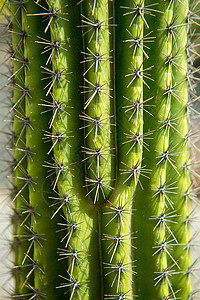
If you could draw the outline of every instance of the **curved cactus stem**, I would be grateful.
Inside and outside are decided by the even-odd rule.
[[[114,4],[115,18],[116,25],[114,43],[115,41],[114,59],[116,74],[115,80],[116,108],[116,124],[117,152],[118,156],[117,161],[119,168],[115,190],[108,201],[102,209],[102,228],[104,272],[105,280],[105,296],[125,294],[133,298],[135,294],[133,290],[133,278],[135,274],[135,264],[132,253],[134,248],[133,243],[134,236],[128,228],[131,228],[132,208],[132,199],[136,186],[142,184],[138,176],[143,176],[148,178],[149,170],[141,166],[143,146],[148,147],[147,143],[144,142],[143,129],[143,112],[141,109],[137,110],[137,106],[142,106],[143,98],[143,87],[146,70],[143,69],[143,61],[144,57],[143,46],[138,46],[133,43],[137,39],[143,39],[143,21],[138,17],[133,23],[131,17],[127,12],[129,9],[122,0]],[[135,6],[140,2],[136,1]]]
[[[49,6],[52,6],[70,20],[59,18],[51,23],[51,35],[52,41],[55,37],[60,42],[65,41],[66,45],[65,49],[60,49],[52,57],[53,68],[60,71],[64,70],[67,75],[56,84],[52,88],[53,99],[65,104],[67,109],[61,115],[57,115],[52,123],[53,131],[61,134],[66,132],[68,135],[67,142],[63,141],[61,146],[63,151],[60,151],[60,144],[55,145],[53,150],[55,162],[62,165],[66,170],[61,174],[57,168],[56,177],[53,186],[53,190],[58,189],[60,198],[68,199],[62,207],[64,215],[63,221],[59,223],[61,229],[57,230],[62,233],[64,246],[60,251],[61,260],[69,261],[66,270],[65,275],[60,277],[60,284],[56,287],[61,290],[70,291],[70,299],[74,299],[78,298],[85,299],[92,297],[98,298],[101,293],[100,269],[101,261],[99,258],[99,236],[98,213],[92,201],[87,199],[84,178],[85,174],[81,144],[84,144],[81,130],[80,129],[82,124],[79,118],[83,109],[82,96],[79,91],[81,86],[83,86],[83,78],[80,69],[82,60],[80,39],[82,31],[79,25],[81,25],[80,8],[76,3],[69,3],[65,6],[63,1],[49,1]]]

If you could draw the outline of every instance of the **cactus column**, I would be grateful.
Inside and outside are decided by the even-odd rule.
[[[14,147],[17,166],[15,183],[18,188],[13,200],[21,222],[15,225],[15,235],[19,240],[19,258],[15,254],[15,263],[22,272],[20,279],[16,281],[14,298],[25,297],[33,299],[124,299],[189,299],[192,287],[187,274],[191,264],[190,241],[191,236],[189,223],[190,205],[186,198],[191,186],[189,169],[188,121],[186,108],[188,100],[187,91],[187,68],[185,48],[189,23],[187,25],[188,1],[178,1],[126,0],[122,1],[94,0],[71,1],[57,0],[41,0],[35,1],[7,1],[11,8],[12,36],[18,23],[24,30],[25,35],[20,46],[21,59],[16,59],[20,35],[13,37],[14,59],[14,89],[13,108],[15,140]],[[20,84],[23,80],[23,103],[15,87]],[[19,153],[19,142],[26,150],[26,161]],[[31,218],[22,218],[27,209]],[[17,118],[24,126],[20,129]],[[25,182],[21,187],[17,181]],[[23,116],[18,115],[22,110]]]

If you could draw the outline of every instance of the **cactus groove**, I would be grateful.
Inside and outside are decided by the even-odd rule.
[[[136,299],[162,300],[167,299],[192,299],[196,292],[190,275],[193,271],[191,218],[193,194],[190,155],[190,142],[189,115],[191,104],[199,99],[195,95],[196,73],[194,62],[198,56],[193,47],[194,28],[199,26],[198,10],[193,12],[190,7],[196,10],[199,2],[195,5],[188,0],[168,0],[156,2],[152,0],[83,0],[79,1],[57,0],[4,0],[1,11],[7,16],[7,26],[12,42],[9,49],[12,72],[8,80],[8,87],[13,90],[10,111],[13,124],[13,135],[9,149],[14,159],[12,203],[14,213],[12,247],[14,254],[13,274],[15,281],[14,289],[8,292],[10,299],[67,299],[71,300]]]

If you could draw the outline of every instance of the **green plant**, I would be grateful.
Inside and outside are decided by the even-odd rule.
[[[14,153],[13,184],[13,239],[15,288],[10,299],[137,299],[193,299],[191,274],[193,264],[191,253],[192,237],[190,227],[191,205],[189,201],[193,198],[190,173],[188,111],[195,99],[194,84],[196,70],[193,66],[195,52],[189,42],[193,32],[190,25],[198,23],[198,15],[190,11],[188,0],[164,0],[157,3],[152,0],[126,0],[122,1],[94,0],[73,1],[55,0],[12,0],[4,2],[4,7],[10,11],[8,25],[12,38],[10,59],[13,63],[13,70],[9,78],[9,84],[13,90],[13,101],[10,111],[13,117],[13,136],[11,149]]]

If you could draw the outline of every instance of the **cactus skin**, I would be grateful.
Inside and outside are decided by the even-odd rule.
[[[22,85],[24,81],[24,69],[22,69],[20,73],[20,80],[18,76],[12,77],[12,74],[9,80],[14,79],[13,84],[14,91],[13,92],[13,103],[14,101],[13,110],[14,110],[19,102],[20,101],[20,110],[16,113],[15,120],[13,128],[15,135],[14,152],[14,156],[16,163],[16,165],[14,169],[15,173],[14,174],[15,178],[14,182],[17,192],[19,193],[23,185],[20,179],[23,176],[21,171],[26,170],[27,166],[26,160],[23,157],[24,152],[17,149],[23,149],[23,146],[26,145],[25,138],[23,134],[23,124],[21,124],[19,117],[23,116],[25,110],[25,106],[24,97],[22,96],[24,87]],[[22,60],[23,58],[24,42],[21,38],[21,34],[19,34],[23,31],[22,24],[22,17],[23,11],[22,9],[18,11],[16,5],[11,6],[11,11],[14,16],[12,20],[12,31],[16,33],[13,37],[13,55],[14,63],[13,74],[19,70],[22,64],[17,60]],[[25,187],[22,192],[21,197],[17,197],[15,204],[16,213],[19,217],[16,219],[16,223],[14,227],[14,232],[16,235],[16,243],[14,247],[15,257],[15,265],[18,266],[22,264],[23,258],[23,252],[25,252],[27,247],[27,243],[21,238],[17,236],[24,235],[24,228],[19,225],[23,222],[22,215],[19,211],[23,206],[22,199],[27,199],[28,195],[27,188]],[[23,283],[26,279],[27,271],[22,268],[18,268],[16,271],[16,289],[23,285]],[[20,243],[20,250],[19,247],[17,241]],[[18,272],[20,272],[20,276],[17,276]],[[17,292],[22,292],[22,289]],[[22,86],[21,90],[19,87]]]
[[[16,191],[12,201],[20,220],[14,223],[14,235],[19,244],[14,250],[14,270],[19,269],[20,273],[15,276],[15,288],[9,298],[50,299],[171,299],[192,299],[192,281],[188,272],[193,262],[190,249],[191,231],[188,219],[191,213],[190,203],[191,177],[189,169],[188,116],[187,106],[190,100],[188,89],[192,87],[188,78],[188,70],[193,69],[191,57],[187,58],[186,45],[191,33],[192,17],[188,23],[189,5],[188,0],[180,1],[127,0],[123,1],[94,0],[72,1],[57,0],[19,1],[4,1],[11,14],[13,54],[13,74],[10,78],[13,82],[13,105],[10,110],[13,115],[13,130],[15,137],[12,149],[16,162],[13,172]],[[24,95],[24,89],[19,92],[19,85],[28,88],[28,93]],[[15,31],[19,28],[25,31],[25,37]],[[24,150],[29,150],[28,154],[24,157]]]

